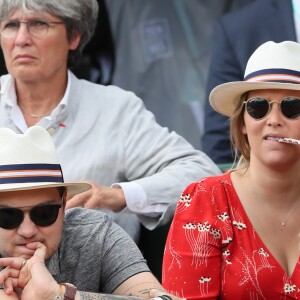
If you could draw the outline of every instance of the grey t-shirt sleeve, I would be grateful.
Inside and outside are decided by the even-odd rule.
[[[122,228],[112,221],[108,215],[98,210],[76,208],[67,210],[65,218],[62,240],[58,250],[52,258],[47,263],[47,267],[58,283],[65,282],[69,282],[77,286],[78,290],[99,293],[111,293],[122,283],[132,276],[141,272],[150,272],[146,262],[136,244]]]
[[[116,224],[112,222],[104,241],[103,256],[103,261],[104,262],[102,269],[102,276],[105,288],[105,292],[110,293],[114,291],[120,284],[130,277],[141,272],[146,271],[150,271],[146,264],[146,262],[137,246],[133,240],[127,235],[127,233]]]

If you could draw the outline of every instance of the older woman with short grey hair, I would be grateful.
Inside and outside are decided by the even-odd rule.
[[[11,15],[15,9],[19,8],[24,12],[36,11],[37,12],[46,12],[61,19],[65,25],[67,32],[67,36],[69,40],[72,40],[74,33],[78,31],[81,35],[81,39],[77,48],[69,53],[69,65],[71,68],[78,58],[80,53],[88,42],[93,34],[96,26],[98,13],[98,5],[96,0],[88,0],[84,1],[76,0],[66,0],[62,1],[58,0],[46,0],[42,1],[34,0],[25,0],[27,1],[19,0],[0,0],[0,5],[1,9],[0,14],[0,22],[1,22]]]
[[[204,176],[219,173],[219,169],[215,165],[206,155],[196,150],[181,137],[156,123],[152,114],[146,110],[141,100],[132,93],[113,86],[103,86],[76,78],[69,68],[80,58],[79,54],[94,32],[98,13],[97,0],[0,0],[0,40],[8,74],[1,77],[0,126],[10,127],[17,132],[23,133],[31,126],[36,125],[46,128],[54,140],[66,180],[86,180],[92,185],[92,189],[80,195],[68,199],[67,208],[79,206],[104,209],[127,231],[134,240],[138,241],[141,222],[148,230],[168,222],[172,218],[177,200],[186,184]]]

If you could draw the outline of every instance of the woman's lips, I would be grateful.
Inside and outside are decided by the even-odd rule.
[[[280,141],[278,140],[283,139],[283,137],[272,136],[268,136],[264,139],[272,141]]]
[[[17,55],[15,58],[16,61],[21,62],[28,62],[34,60],[34,57],[30,55]]]

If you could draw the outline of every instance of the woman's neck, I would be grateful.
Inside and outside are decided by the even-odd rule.
[[[33,125],[38,122],[41,118],[45,116],[50,115],[54,108],[59,104],[65,93],[66,88],[67,84],[67,77],[64,81],[60,81],[50,85],[49,82],[42,83],[44,82],[35,83],[37,82],[30,82],[18,81],[17,79],[15,84],[16,88],[17,101],[20,108],[28,125]]]
[[[270,202],[274,205],[278,205],[280,207],[288,207],[297,201],[300,201],[300,187],[299,183],[300,179],[300,173],[296,163],[295,162],[294,166],[288,167],[284,170],[275,170],[261,166],[250,164],[249,168],[244,175],[239,175],[244,182],[244,186],[250,194],[255,194],[255,197],[264,201]],[[298,167],[300,167],[299,162]]]

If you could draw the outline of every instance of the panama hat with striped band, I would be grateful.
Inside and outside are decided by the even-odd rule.
[[[245,93],[251,90],[270,89],[277,89],[300,90],[300,44],[292,41],[285,41],[280,43],[276,43],[272,41],[268,41],[257,48],[255,52],[250,57],[247,64],[243,81],[228,82],[217,86],[211,91],[209,99],[210,103],[214,110],[226,116],[232,116],[237,106],[242,105],[241,96]]]
[[[68,195],[73,195],[87,190],[91,188],[90,184],[78,182],[64,182],[63,175],[57,156],[54,144],[50,135],[44,128],[37,126],[32,126],[23,134],[18,134],[8,128],[0,128],[0,192],[46,188],[55,187],[66,187]]]

